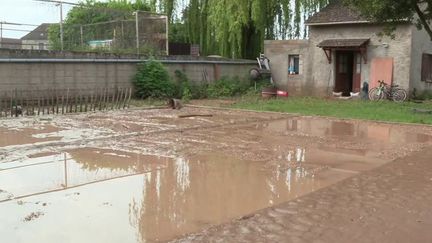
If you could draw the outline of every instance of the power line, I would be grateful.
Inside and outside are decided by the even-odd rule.
[[[34,0],[32,1],[44,2],[48,3],[63,4],[76,6],[80,6],[80,4],[75,3],[67,2],[56,0]]]
[[[15,23],[4,21],[0,21],[0,24],[6,25],[10,25],[23,26],[40,26],[38,25],[31,24],[21,23]]]

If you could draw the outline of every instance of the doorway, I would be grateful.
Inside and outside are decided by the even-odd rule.
[[[362,58],[360,52],[352,51],[336,51],[336,70],[335,85],[334,92],[338,93],[341,92],[343,96],[350,96],[352,91],[354,93],[360,92],[361,80],[361,62]]]

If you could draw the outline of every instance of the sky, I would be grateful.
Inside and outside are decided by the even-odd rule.
[[[59,23],[60,19],[60,14],[59,7],[52,3],[47,3],[39,2],[31,0],[0,0],[0,22],[7,22],[29,24],[38,25],[42,23]],[[27,30],[27,32],[23,31],[13,31],[3,30],[3,37],[8,38],[20,38],[26,34],[31,30],[35,28],[35,26],[25,26],[3,25],[3,28],[8,29],[12,29]],[[68,5],[64,5],[64,16],[73,6]],[[64,0],[67,2],[78,3],[80,0]]]

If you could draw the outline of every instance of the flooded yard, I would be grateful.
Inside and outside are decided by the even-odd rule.
[[[426,127],[296,116],[274,113],[261,113],[191,108],[179,110],[133,110],[38,118],[24,118],[0,120],[0,213],[0,234],[5,242],[162,242],[175,240],[236,219],[246,219],[257,211],[287,202],[383,165],[432,145],[432,128]]]

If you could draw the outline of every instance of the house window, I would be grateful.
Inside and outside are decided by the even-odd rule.
[[[45,48],[44,47],[44,43],[40,43],[38,44],[39,50],[44,50]]]
[[[361,54],[356,54],[356,74],[360,74],[361,72],[361,63],[362,59]]]
[[[296,75],[300,74],[300,56],[298,55],[289,55],[289,68],[288,66],[289,75]]]
[[[339,64],[339,73],[344,74],[348,72],[348,56],[346,54],[342,54],[338,57],[340,57]]]
[[[422,67],[421,76],[421,80],[427,82],[432,82],[432,54],[423,54],[422,61]]]

